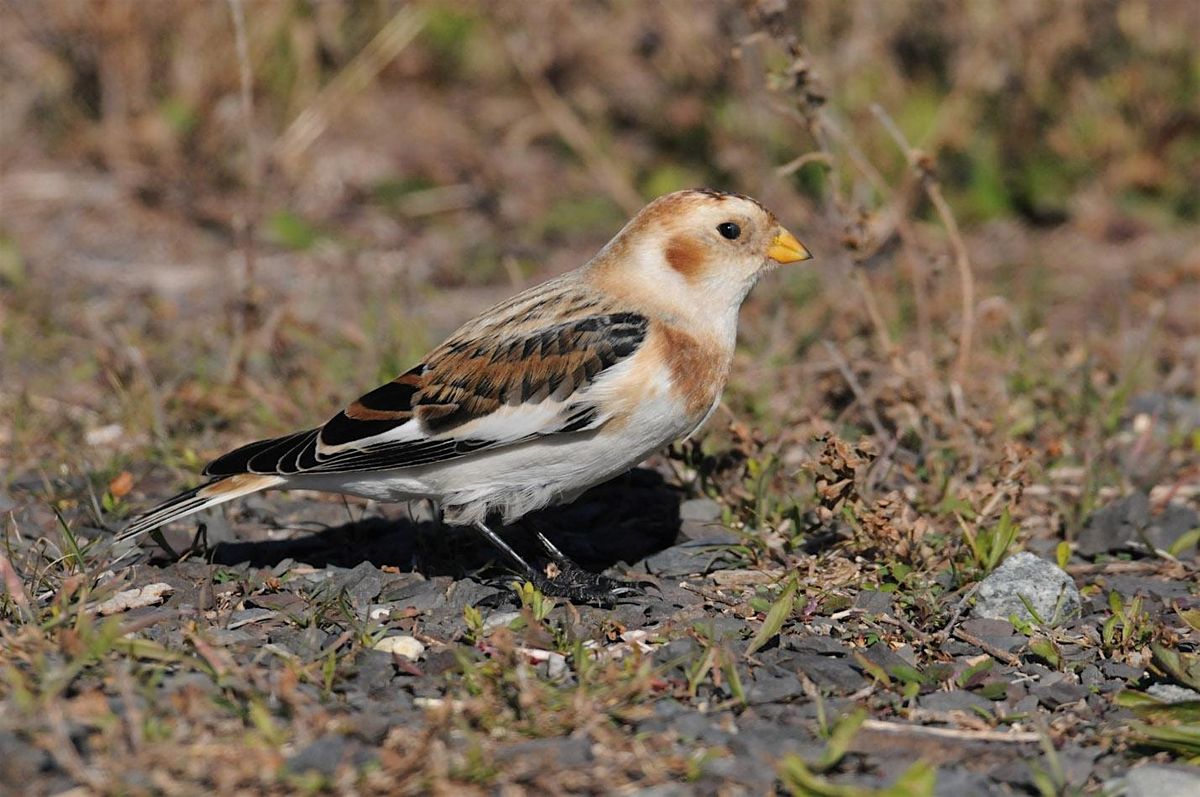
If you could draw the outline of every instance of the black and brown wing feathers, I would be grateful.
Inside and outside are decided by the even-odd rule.
[[[650,322],[643,316],[625,311],[581,317],[521,333],[502,335],[466,328],[430,354],[423,363],[355,401],[321,428],[244,446],[211,462],[204,474],[218,476],[249,472],[279,474],[328,473],[408,467],[451,459],[489,448],[517,443],[547,434],[573,432],[589,428],[599,416],[598,409],[584,401],[568,404],[555,426],[525,430],[514,420],[513,434],[503,439],[477,439],[455,431],[506,406],[534,405],[549,400],[565,402],[608,369],[635,353],[645,340]],[[422,434],[413,439],[372,441],[415,420]]]
[[[536,404],[548,399],[565,400],[605,370],[634,353],[646,337],[648,319],[634,313],[615,313],[581,318],[517,336],[481,340],[449,341],[427,359],[421,388],[414,398],[413,412],[430,434],[443,434],[507,405]]]

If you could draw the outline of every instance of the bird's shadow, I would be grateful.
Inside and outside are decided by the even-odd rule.
[[[273,567],[288,559],[315,567],[333,566],[351,568],[363,562],[420,573],[427,577],[446,575],[457,577],[483,569],[492,562],[506,569],[509,564],[476,530],[411,519],[404,512],[392,517],[371,517],[284,539],[253,541],[222,541],[208,552],[214,564],[231,565],[247,563],[255,567]],[[681,491],[667,484],[658,472],[640,467],[605,484],[593,488],[572,504],[545,509],[502,531],[502,536],[521,553],[537,561],[540,550],[533,541],[532,529],[543,531],[561,551],[584,567],[597,572],[621,562],[632,564],[674,544],[679,535]]]

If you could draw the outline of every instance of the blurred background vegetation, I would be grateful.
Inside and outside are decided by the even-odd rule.
[[[515,225],[522,238],[593,224],[605,232],[630,209],[571,168],[594,149],[644,198],[696,183],[758,189],[774,167],[795,157],[806,145],[785,116],[764,109],[762,70],[788,67],[752,37],[758,4],[718,3],[519,3],[251,0],[244,4],[255,105],[255,131],[267,153],[268,216],[290,206],[296,217],[269,225],[284,242],[302,247],[319,237],[300,221],[334,223],[336,209],[353,200],[395,215],[408,193],[464,183],[474,191],[456,199]],[[861,0],[854,2],[793,2],[782,12],[812,57],[847,126],[862,130],[863,153],[890,178],[902,165],[867,110],[875,102],[890,110],[910,140],[936,155],[943,179],[966,221],[1013,215],[1039,225],[1061,222],[1079,212],[1079,196],[1100,192],[1131,213],[1161,221],[1194,222],[1200,212],[1200,75],[1195,44],[1200,10],[1187,0],[992,3]],[[146,206],[181,207],[245,189],[246,130],[238,114],[239,63],[226,2],[110,2],[6,0],[3,132],[10,166],[33,156],[79,160],[116,175]],[[824,196],[820,169],[796,172],[789,187],[817,202]],[[550,91],[584,129],[567,136],[540,95]],[[564,207],[564,196],[597,197]]]
[[[771,278],[748,307],[733,409],[778,430],[814,414],[835,420],[853,398],[832,365],[800,367],[817,340],[836,340],[850,362],[894,363],[897,352],[919,352],[929,367],[906,370],[905,380],[938,380],[961,342],[962,304],[948,243],[934,207],[915,187],[909,154],[936,178],[967,241],[976,278],[977,354],[967,364],[980,387],[966,391],[989,424],[1041,444],[1042,422],[1092,390],[1119,397],[1103,411],[1116,418],[1134,389],[1152,383],[1192,395],[1196,391],[1196,223],[1200,210],[1200,6],[1191,0],[738,2],[522,2],[5,0],[0,6],[1,276],[5,309],[3,413],[12,420],[10,476],[56,457],[78,458],[78,439],[107,442],[122,461],[152,445],[186,463],[252,428],[257,435],[318,421],[357,392],[401,370],[454,325],[514,288],[579,265],[646,200],[676,188],[703,185],[755,194],[817,253],[815,268]],[[863,374],[871,390],[894,387],[883,373]],[[890,428],[908,425],[898,412],[883,419]]]

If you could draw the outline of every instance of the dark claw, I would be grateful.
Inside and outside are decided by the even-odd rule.
[[[637,587],[641,595],[649,595],[648,590],[651,589],[655,590],[661,597],[662,593],[661,587],[656,581],[644,580],[633,582],[629,582]]]

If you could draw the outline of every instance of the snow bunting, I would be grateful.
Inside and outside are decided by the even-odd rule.
[[[558,567],[537,572],[491,529],[494,517],[506,524],[547,505],[571,501],[588,488],[628,470],[661,447],[695,432],[715,410],[731,367],[740,305],[761,275],[775,265],[807,260],[809,251],[758,202],[742,195],[690,189],[665,195],[646,206],[586,265],[507,299],[465,324],[411,369],[351,403],[321,427],[246,445],[217,458],[203,470],[209,482],[172,498],[135,519],[118,537],[125,540],[206,508],[268,488],[316,489],[389,502],[426,498],[438,502],[448,523],[475,526],[544,592],[586,602],[622,591],[624,584],[579,570],[539,533],[538,538]]]

